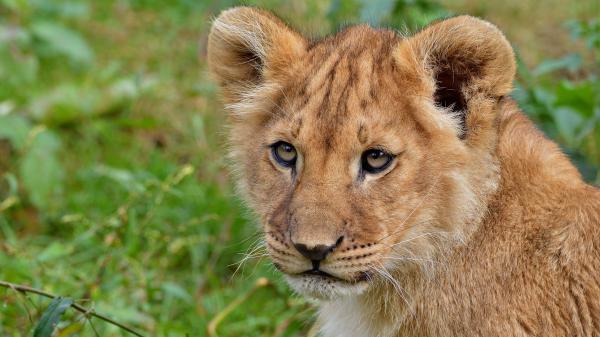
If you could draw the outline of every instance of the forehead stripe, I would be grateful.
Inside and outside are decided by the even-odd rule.
[[[366,128],[362,122],[359,126],[357,134],[357,137],[360,143],[364,145],[368,141],[368,137]]]

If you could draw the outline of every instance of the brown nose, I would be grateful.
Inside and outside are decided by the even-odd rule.
[[[307,245],[300,243],[294,243],[295,248],[305,257],[310,260],[314,262],[319,262],[325,259],[328,254],[334,251],[336,247],[340,245],[343,239],[342,235],[333,245],[317,245],[309,247]]]

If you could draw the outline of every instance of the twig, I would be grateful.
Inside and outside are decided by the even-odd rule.
[[[116,326],[132,334],[139,337],[145,337],[131,328],[130,328],[103,315],[97,313],[92,309],[87,309],[79,304],[73,303],[71,307],[87,316],[90,315],[111,324]],[[56,295],[43,291],[39,289],[28,287],[29,286],[15,284],[3,281],[0,281],[0,286],[18,291],[24,293],[32,293],[53,299],[57,297]]]
[[[226,307],[221,312],[217,313],[215,317],[209,322],[207,329],[208,335],[211,337],[218,337],[217,330],[216,332],[218,326],[224,318],[225,318],[237,307],[251,297],[253,293],[259,289],[270,285],[269,280],[261,277],[257,280],[252,288],[248,291],[237,298]]]
[[[23,308],[25,311],[27,315],[28,319],[31,324],[33,324],[33,319],[30,312],[28,307],[27,302],[28,297],[26,293],[22,293],[18,291],[18,290],[11,286],[10,288],[18,294],[18,296],[22,296],[26,299],[22,302],[23,304]]]

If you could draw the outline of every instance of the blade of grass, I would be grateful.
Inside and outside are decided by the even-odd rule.
[[[221,312],[217,313],[213,319],[209,322],[207,330],[209,337],[218,337],[217,330],[218,325],[234,310],[240,305],[250,298],[258,289],[268,286],[270,283],[268,279],[262,277],[257,280],[252,288],[245,293],[241,295],[224,308]]]
[[[73,300],[70,298],[64,298],[59,296],[54,298],[46,310],[43,314],[34,331],[33,337],[50,337],[60,320],[60,318],[65,311],[73,304]]]

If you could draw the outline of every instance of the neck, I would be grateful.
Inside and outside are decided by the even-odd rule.
[[[499,140],[497,148],[497,156],[502,164],[501,177],[504,190],[513,189],[513,186],[537,188],[549,185],[569,183],[570,185],[584,183],[577,169],[563,153],[557,144],[547,139],[525,115],[521,112],[513,101],[508,101],[499,114]]]

